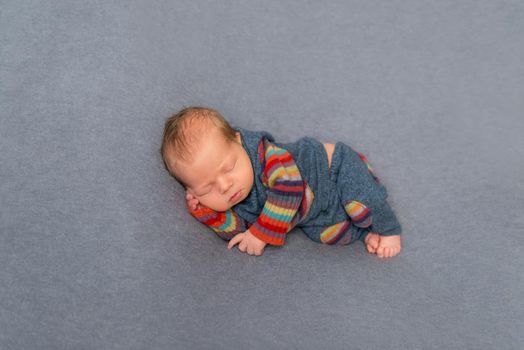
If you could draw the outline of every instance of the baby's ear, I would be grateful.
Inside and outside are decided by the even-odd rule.
[[[236,132],[235,135],[235,137],[238,143],[242,144],[241,140],[241,136],[240,132]]]

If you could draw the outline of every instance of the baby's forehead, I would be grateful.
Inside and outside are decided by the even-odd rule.
[[[194,112],[181,122],[181,130],[183,130],[183,133],[193,133],[199,135],[205,132],[214,130],[218,130],[219,126],[215,120],[211,118],[206,115],[199,114],[199,113]]]
[[[179,158],[187,159],[191,157],[192,153],[200,148],[201,143],[205,141],[210,133],[217,129],[215,125],[208,120],[196,116],[182,121],[177,132],[171,140],[170,144],[171,148]]]
[[[180,161],[177,163],[176,172],[188,188],[196,189],[211,183],[213,179],[231,163],[230,160],[234,159],[234,154],[230,152],[221,152],[221,149],[214,147],[209,147],[208,150],[212,149],[213,153],[206,152],[200,153],[195,156],[195,158],[189,161]]]
[[[172,162],[176,168],[185,170],[206,167],[210,169],[221,164],[231,153],[232,142],[219,133],[212,133],[214,134],[200,135],[199,139],[192,142],[184,149],[183,153],[179,150],[173,151]]]

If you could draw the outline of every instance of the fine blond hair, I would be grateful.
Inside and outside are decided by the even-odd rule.
[[[166,153],[168,148],[174,155],[177,160],[190,161],[196,149],[198,144],[210,131],[215,130],[222,134],[225,139],[232,142],[236,140],[236,132],[219,112],[211,108],[191,106],[183,109],[166,119],[161,147],[160,151],[165,168],[170,174],[178,180],[173,169],[170,168],[166,160]]]

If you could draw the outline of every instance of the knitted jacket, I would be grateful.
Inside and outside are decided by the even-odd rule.
[[[249,195],[245,200],[224,212],[217,212],[209,208],[203,207],[193,211],[189,209],[190,213],[199,221],[208,226],[222,238],[228,241],[237,234],[249,230],[256,237],[269,244],[278,246],[284,244],[286,234],[297,225],[308,225],[312,221],[317,221],[318,214],[326,211],[325,204],[331,202],[330,198],[325,195],[331,191],[319,186],[326,185],[328,164],[317,165],[317,169],[311,169],[307,171],[308,179],[313,181],[315,187],[312,189],[295,163],[294,156],[311,165],[316,163],[319,159],[325,158],[325,152],[322,145],[312,138],[304,138],[293,144],[283,144],[275,143],[273,138],[268,132],[255,132],[237,128],[242,136],[242,145],[250,157],[254,172],[254,183]],[[368,227],[371,223],[370,212],[366,206],[357,201],[348,202],[347,214],[343,211],[343,217],[349,216],[355,225],[361,227]],[[308,152],[314,152],[302,154],[299,149]],[[315,201],[316,191],[320,197]],[[310,169],[303,165],[302,170]],[[293,154],[286,149],[293,149]],[[305,157],[313,160],[304,160]]]
[[[279,246],[284,244],[286,234],[302,220],[307,214],[313,201],[313,193],[306,182],[302,177],[293,158],[290,153],[271,142],[272,138],[268,133],[257,133],[256,137],[260,137],[256,151],[256,164],[253,160],[253,149],[250,150],[247,146],[250,142],[243,142],[243,145],[250,156],[255,173],[255,180],[250,195],[245,199],[243,204],[238,204],[234,207],[224,212],[218,212],[206,207],[188,211],[198,220],[209,227],[225,240],[229,240],[237,234],[246,231],[248,227],[250,231],[254,236],[271,245]],[[253,216],[244,210],[253,211],[253,208],[261,207],[261,199],[264,204],[253,223]],[[236,212],[243,211],[245,219]],[[256,176],[259,170],[261,176]]]

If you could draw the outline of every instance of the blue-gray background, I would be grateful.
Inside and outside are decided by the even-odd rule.
[[[524,182],[524,4],[520,1],[237,1],[12,1],[0,1],[0,345],[2,349],[429,349],[521,349],[524,342],[523,272]],[[218,108],[234,125],[269,131],[283,143],[309,134],[325,142],[344,141],[367,155],[390,192],[391,203],[404,227],[402,255],[386,262],[366,253],[362,244],[335,248],[311,242],[298,230],[292,232],[283,248],[270,247],[258,258],[227,250],[226,244],[185,213],[182,188],[164,172],[158,152],[164,119],[183,106],[202,105]]]

